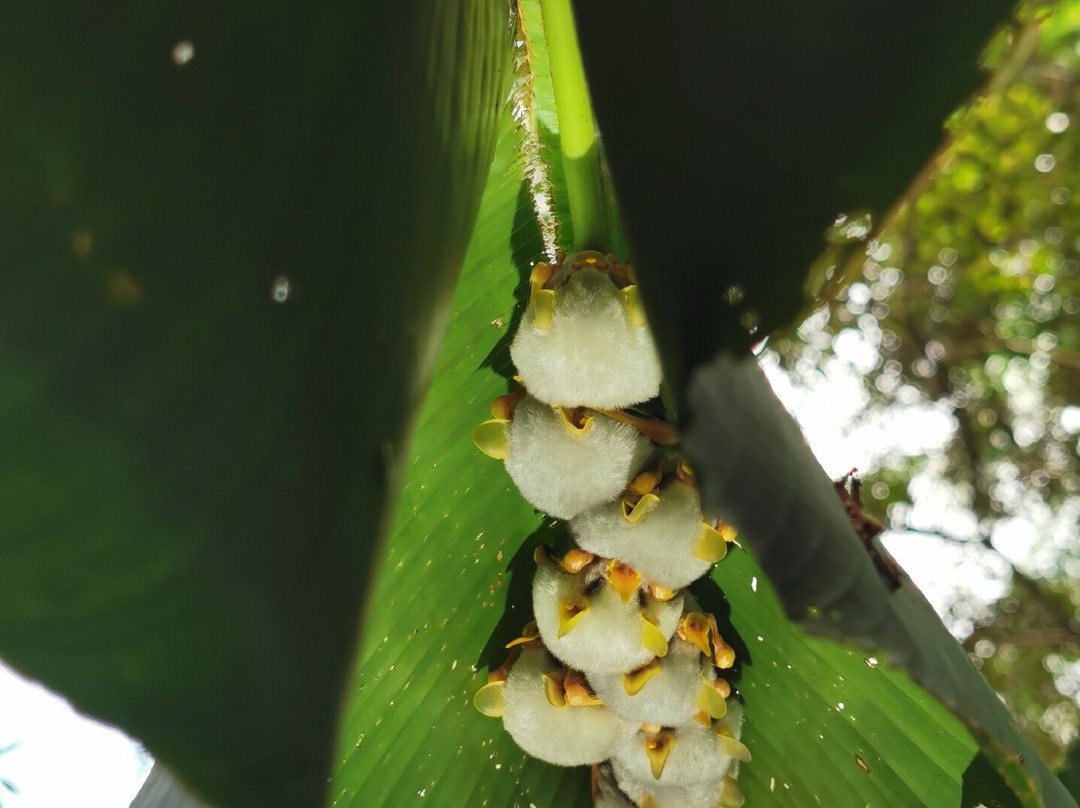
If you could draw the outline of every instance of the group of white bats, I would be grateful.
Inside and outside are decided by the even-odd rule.
[[[510,656],[475,696],[474,703],[483,714],[500,718],[515,742],[531,756],[561,766],[592,765],[594,806],[602,808],[738,808],[744,803],[736,778],[739,763],[751,760],[747,747],[739,741],[743,709],[720,672],[733,666],[736,653],[721,637],[715,621],[684,588],[723,558],[735,532],[723,523],[705,518],[692,472],[677,452],[674,432],[667,423],[638,414],[634,408],[659,396],[662,374],[658,353],[644,316],[631,268],[609,255],[588,251],[563,256],[557,264],[540,263],[531,271],[529,301],[510,348],[521,389],[494,400],[491,418],[474,430],[474,440],[483,452],[502,461],[522,496],[537,509],[565,522],[576,546],[560,556],[538,548],[532,593],[534,619],[510,645]]]

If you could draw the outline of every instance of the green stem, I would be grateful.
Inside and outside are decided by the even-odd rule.
[[[599,155],[595,122],[591,106],[570,0],[539,0],[549,55],[553,88],[575,249],[594,249],[607,252],[609,246],[603,193],[601,186]]]

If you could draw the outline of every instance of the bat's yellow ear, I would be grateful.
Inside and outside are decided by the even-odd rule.
[[[695,701],[695,705],[698,710],[705,713],[713,719],[723,718],[727,710],[726,700],[709,679],[703,676],[701,679],[702,683]]]
[[[533,325],[538,329],[543,330],[549,329],[553,322],[556,304],[556,293],[552,290],[542,289],[535,293],[532,298],[530,307]]]
[[[660,502],[660,498],[654,493],[650,493],[635,497],[624,497],[621,502],[623,518],[630,524],[637,524]]]
[[[542,674],[542,678],[544,686],[545,695],[549,704],[557,708],[564,708],[567,706],[566,695],[563,680],[563,676],[561,673],[554,672]]]
[[[605,572],[605,577],[620,596],[622,603],[626,604],[641,585],[643,579],[640,573],[619,561],[613,559],[608,562]]]
[[[501,718],[504,712],[504,699],[505,681],[495,681],[487,684],[478,690],[474,696],[473,703],[476,709],[482,714],[489,717]]]
[[[647,682],[660,673],[660,664],[658,659],[655,658],[643,667],[625,674],[622,677],[624,690],[628,695],[633,696],[640,692]]]
[[[744,795],[735,778],[730,775],[726,775],[722,787],[720,801],[720,805],[724,808],[742,808],[745,801]]]
[[[493,459],[504,460],[509,456],[508,435],[509,420],[503,419],[491,419],[481,424],[473,430],[472,437],[474,444],[485,454]]]
[[[707,523],[701,522],[699,535],[694,546],[694,556],[709,563],[715,563],[721,560],[726,556],[727,544],[723,534]]]
[[[643,304],[641,302],[639,290],[637,284],[624,287],[621,291],[623,305],[626,311],[630,324],[634,326],[644,326],[646,321]]]
[[[571,632],[580,622],[590,609],[590,605],[587,599],[581,597],[568,599],[559,604],[559,625],[557,637],[561,639]]]
[[[726,730],[717,733],[722,751],[727,755],[741,762],[747,763],[751,761],[752,757],[748,748],[741,742],[737,740]]]
[[[668,645],[663,633],[657,625],[649,620],[644,614],[639,614],[642,625],[641,642],[642,646],[659,658],[666,655],[668,650]]]
[[[709,625],[707,616],[700,612],[687,612],[680,620],[677,631],[680,638],[695,645],[707,657],[712,657],[712,649],[709,639]]]
[[[563,680],[563,686],[567,704],[573,707],[596,706],[602,706],[604,702],[592,692],[584,675],[579,671],[567,668]]]
[[[535,621],[530,621],[523,629],[521,635],[507,643],[505,648],[510,649],[516,646],[522,645],[539,640],[539,631]]]

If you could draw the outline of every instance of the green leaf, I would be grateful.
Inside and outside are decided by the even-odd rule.
[[[702,497],[706,508],[737,527],[778,593],[787,616],[814,633],[852,642],[904,668],[916,681],[957,715],[974,735],[986,757],[1025,806],[1060,806],[1074,808],[1075,803],[1017,728],[1011,715],[916,589],[907,580],[893,590],[855,534],[831,482],[814,459],[792,418],[779,406],[756,363],[723,356],[694,374],[689,393],[690,414],[697,416],[684,433],[684,448],[702,478]]]
[[[468,433],[486,417],[490,400],[508,390],[507,337],[523,306],[529,265],[542,257],[541,239],[514,154],[521,136],[507,117],[454,307],[453,323],[440,352],[435,380],[425,405],[386,559],[382,567],[340,740],[338,764],[330,795],[333,808],[420,805],[461,808],[479,805],[585,808],[591,804],[588,769],[561,769],[537,762],[518,749],[496,720],[479,715],[471,697],[506,656],[504,646],[531,617],[532,549],[559,540],[561,526],[543,519],[522,501],[500,464],[484,457],[472,446]],[[858,651],[807,635],[789,620],[766,577],[748,552],[735,550],[717,566],[712,579],[694,585],[695,595],[721,618],[725,638],[737,649],[739,664],[733,679],[746,704],[744,739],[755,757],[739,774],[749,805],[963,806],[1015,803],[1003,781],[985,777],[977,745],[960,721],[901,672]]]
[[[6,282],[0,304],[0,550],[5,582],[0,591],[0,654],[17,669],[68,696],[77,708],[132,732],[210,802],[220,806],[311,806],[325,790],[339,705],[369,573],[381,536],[481,193],[509,80],[510,36],[505,5],[495,0],[338,3],[316,8],[289,0],[240,7],[197,2],[95,3],[6,4],[0,14],[9,41],[0,54],[0,188],[0,259]]]
[[[531,580],[532,548],[542,533],[542,518],[520,497],[501,464],[482,455],[471,442],[471,430],[488,416],[492,399],[507,392],[512,368],[507,350],[513,322],[524,306],[530,264],[544,257],[528,184],[521,179],[518,152],[523,135],[508,112],[504,117],[499,144],[456,296],[452,321],[440,351],[434,382],[424,405],[387,552],[379,576],[340,739],[338,765],[330,792],[333,806],[401,806],[425,796],[438,806],[511,805],[513,796],[528,792],[537,805],[553,805],[588,782],[587,771],[556,771],[525,756],[502,730],[501,722],[481,716],[472,706],[472,695],[486,680],[486,668],[498,666],[506,652],[500,648],[531,619],[528,591]],[[505,611],[509,591],[515,607]]]
[[[524,286],[510,290],[526,273],[529,256],[540,257],[539,237],[528,219],[528,200],[518,194],[515,175],[502,173],[498,159],[455,305],[455,323],[442,350],[430,400],[426,405],[387,557],[381,576],[339,747],[339,765],[330,794],[335,808],[429,804],[447,808],[478,806],[591,806],[587,768],[559,769],[526,757],[495,720],[480,715],[471,704],[472,696],[507,653],[502,647],[531,617],[530,590],[533,547],[558,540],[562,528],[543,521],[518,496],[500,464],[483,457],[469,442],[469,429],[486,416],[489,399],[506,391],[507,363],[500,350],[501,330],[493,325],[520,308]],[[755,759],[741,768],[740,781],[750,805],[890,805],[973,808],[976,802],[963,800],[978,747],[960,722],[905,675],[852,649],[806,635],[787,618],[766,577],[748,552],[734,550],[716,569],[712,579],[693,586],[696,596],[720,617],[725,638],[737,649],[739,665],[733,680],[746,703],[744,738]],[[981,798],[1010,804],[1007,787],[979,780]],[[515,213],[488,216],[499,199],[508,206],[515,197],[521,202]]]
[[[961,806],[962,776],[977,748],[961,724],[905,675],[873,657],[828,641],[807,636],[787,619],[768,580],[747,552],[733,552],[717,566],[711,579],[722,588],[723,598],[706,581],[694,587],[703,603],[719,612],[732,628],[724,637],[734,646],[742,667],[735,680],[746,704],[743,738],[755,759],[740,768],[739,780],[749,805],[848,805]]]
[[[719,347],[746,346],[742,315],[757,321],[760,336],[789,323],[803,305],[802,285],[809,268],[825,247],[824,235],[838,215],[868,208],[882,215],[900,196],[943,141],[942,122],[982,81],[975,59],[994,28],[1010,11],[1014,0],[916,0],[902,4],[869,4],[855,0],[734,4],[702,0],[658,6],[602,0],[575,3],[587,76],[647,309],[665,358],[669,381],[680,387],[693,366],[710,358]],[[738,302],[734,312],[724,303],[731,289]]]

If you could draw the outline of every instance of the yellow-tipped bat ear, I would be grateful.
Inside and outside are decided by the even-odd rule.
[[[702,683],[695,700],[695,707],[700,711],[714,719],[725,717],[727,710],[726,700],[714,686],[713,682],[703,676],[701,679]]]
[[[727,544],[722,534],[705,521],[701,522],[699,535],[694,546],[694,556],[709,563],[715,563],[721,560],[726,556]]]
[[[745,763],[751,762],[752,757],[750,751],[745,745],[731,736],[723,733],[718,733],[721,749],[728,756]]]
[[[494,399],[490,409],[493,418],[497,420],[504,420],[508,421],[513,417],[513,413],[518,403],[525,395],[525,391],[522,389],[514,392],[500,396]]]
[[[573,669],[567,668],[563,680],[563,685],[567,704],[572,707],[597,706],[603,706],[603,701],[594,694],[590,689],[583,673]]]
[[[640,474],[632,481],[627,490],[629,494],[640,496],[653,493],[662,481],[662,476],[659,472],[653,471],[647,471]]]
[[[649,592],[656,601],[665,602],[672,600],[678,594],[678,590],[662,586],[658,584],[649,582],[648,586]]]
[[[509,420],[501,419],[491,419],[481,424],[473,430],[472,437],[474,444],[485,454],[493,459],[504,460],[509,456],[508,435]]]
[[[535,621],[530,621],[523,629],[521,635],[513,640],[506,644],[505,648],[509,649],[513,647],[535,641],[539,639],[539,633],[537,625]]]
[[[582,408],[576,408],[558,407],[557,411],[564,426],[570,434],[576,437],[581,437],[586,433],[594,422],[595,416],[590,410]]]
[[[720,695],[720,696],[726,700],[731,694],[731,686],[723,677],[717,677],[713,680],[712,684],[714,688]]]
[[[656,676],[660,673],[660,662],[655,658],[642,667],[628,673],[624,674],[622,678],[624,690],[628,695],[633,696],[640,692],[647,682]]]
[[[712,658],[717,668],[724,669],[730,668],[734,665],[735,659],[735,650],[724,641],[719,632],[715,616],[710,614],[708,617],[711,640],[712,652]]]
[[[724,808],[742,808],[745,801],[744,795],[735,778],[730,775],[725,775],[723,784],[721,789],[720,804]]]
[[[595,554],[576,548],[571,548],[562,558],[558,565],[565,571],[572,574],[578,573],[595,559]]]
[[[557,637],[561,639],[572,631],[590,609],[590,605],[587,599],[578,597],[565,600],[559,606],[559,625]]]
[[[662,730],[645,739],[644,743],[646,755],[649,760],[651,772],[655,780],[659,780],[662,775],[665,765],[675,745],[675,738],[672,732],[666,730]]]
[[[644,614],[638,614],[642,624],[641,645],[657,657],[662,657],[666,655],[668,650],[667,640],[657,625],[649,620]]]
[[[563,683],[563,674],[558,673],[547,673],[542,675],[545,693],[546,698],[551,705],[558,708],[563,708],[567,706],[566,694]]]
[[[555,269],[552,264],[545,262],[540,262],[533,267],[530,273],[530,292],[544,288],[554,275]]]
[[[657,495],[650,493],[639,497],[635,503],[632,497],[622,499],[622,511],[624,519],[630,524],[637,524],[659,503],[660,499]]]
[[[537,546],[534,550],[533,556],[534,562],[540,567],[545,567],[549,568],[553,566],[553,563],[550,557],[549,552],[544,546]]]
[[[571,254],[564,262],[573,270],[579,270],[587,268],[592,268],[604,271],[608,270],[609,257],[596,250],[584,250]]]
[[[533,294],[530,301],[530,307],[533,325],[539,330],[546,330],[551,328],[556,306],[556,291],[545,289],[540,289]]]
[[[678,626],[678,636],[684,640],[693,644],[707,657],[712,658],[712,649],[709,639],[709,623],[708,618],[705,614],[698,612],[687,612],[680,620]]]
[[[620,596],[622,603],[626,604],[638,589],[642,582],[641,574],[627,565],[612,558],[608,563],[605,569],[605,577]]]
[[[495,681],[485,685],[476,692],[473,699],[473,703],[476,709],[482,714],[489,717],[498,718],[502,717],[504,713],[504,697],[505,681]]]
[[[546,329],[550,328],[554,313],[555,295],[554,291],[543,289],[554,275],[554,267],[547,263],[538,263],[533,269],[530,275],[530,286],[529,307],[532,312],[533,324],[540,329]]]
[[[640,298],[639,289],[637,285],[630,285],[625,287],[621,290],[622,296],[622,301],[631,325],[636,326],[644,326],[646,323],[644,308]]]

